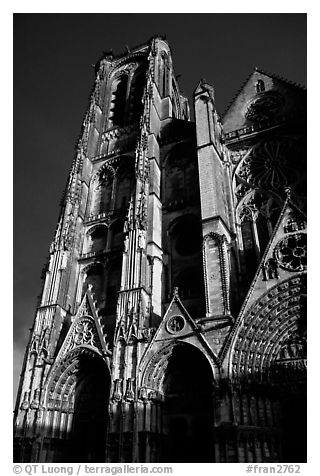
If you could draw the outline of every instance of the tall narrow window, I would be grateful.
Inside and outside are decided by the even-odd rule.
[[[197,158],[191,155],[187,145],[178,145],[171,150],[165,161],[163,179],[163,199],[165,203],[165,206],[176,207],[183,203],[193,203],[199,198],[199,186],[197,166]]]
[[[130,121],[136,122],[141,116],[143,112],[143,106],[144,108],[143,99],[143,94],[146,81],[146,71],[145,66],[139,67],[134,76],[131,84],[130,95]]]
[[[126,75],[122,75],[113,85],[110,106],[110,121],[111,125],[116,126],[123,126],[125,123],[126,103],[127,95],[128,78]]]
[[[158,70],[158,88],[160,95],[162,98],[166,96],[167,92],[167,88],[168,72],[169,68],[168,63],[168,56],[164,51],[161,53],[161,57],[159,61]]]
[[[133,171],[131,166],[129,169],[129,164],[127,169],[123,168],[119,173],[117,179],[117,185],[115,205],[115,210],[122,210],[126,211],[128,207],[132,190],[133,190]]]
[[[116,310],[117,301],[118,297],[118,293],[120,290],[121,278],[122,262],[121,258],[113,262],[109,268],[107,274],[107,286],[106,290],[107,298],[106,296],[107,309],[108,313],[113,314]],[[109,333],[113,332],[112,326],[109,327]]]
[[[87,253],[97,253],[102,252],[104,251],[106,247],[107,237],[107,227],[97,225],[91,232],[91,229],[87,238]]]
[[[260,254],[262,257],[262,255],[266,248],[269,241],[269,230],[268,223],[266,217],[265,217],[260,212],[256,220],[256,225],[259,243]]]
[[[241,231],[246,271],[251,277],[254,272],[259,260],[262,256],[269,242],[273,230],[282,207],[281,203],[281,199],[262,190],[255,190],[246,196],[239,215],[241,226]]]
[[[102,298],[103,292],[103,270],[101,266],[97,265],[95,266],[94,266],[86,272],[86,275],[85,280],[83,284],[83,289],[82,294],[84,294],[88,288],[89,285],[93,286],[92,287],[92,291],[96,300],[99,302]]]
[[[178,106],[180,101],[179,100],[179,94],[177,88],[177,87],[174,81],[173,80],[171,84],[172,98],[172,112],[173,118],[177,118],[180,119],[179,108]]]
[[[159,58],[158,69],[158,86],[159,94],[162,95],[163,85],[163,61],[162,56],[160,60]]]
[[[256,88],[256,92],[259,93],[265,91],[265,86],[264,81],[259,79],[256,84],[255,86]]]
[[[241,224],[241,229],[243,246],[245,263],[246,272],[246,276],[248,281],[252,278],[257,266],[257,258],[256,254],[254,234],[253,227],[253,221],[246,217]]]
[[[90,215],[95,215],[106,212],[110,210],[112,192],[112,188],[113,176],[109,173],[105,172],[98,177],[93,185],[92,199],[91,200]]]

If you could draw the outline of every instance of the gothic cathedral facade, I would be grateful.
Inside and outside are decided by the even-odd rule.
[[[43,276],[43,287],[24,360],[14,417],[14,461],[28,462],[306,462],[306,94],[304,88],[255,68],[221,119],[217,113],[213,87],[201,79],[194,93],[194,121],[190,117],[189,102],[179,90],[168,41],[158,36],[118,57],[109,52],[96,64],[96,78],[62,202],[60,216]]]

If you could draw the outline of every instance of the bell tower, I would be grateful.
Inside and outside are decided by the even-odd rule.
[[[82,388],[86,379],[86,369],[97,368],[90,381],[93,388],[98,385],[99,372],[104,373],[104,406],[110,408],[110,419],[105,415],[100,431],[105,441],[108,432],[108,450],[88,451],[88,460],[131,461],[137,451],[137,442],[133,433],[133,422],[137,410],[134,400],[138,385],[137,364],[162,316],[163,270],[160,130],[174,118],[189,121],[189,111],[186,99],[180,95],[174,75],[170,49],[166,41],[156,36],[150,42],[116,57],[109,52],[96,64],[96,78],[63,198],[60,216],[44,274],[44,284],[26,352],[15,412],[15,459],[22,461],[65,461],[67,456],[63,446],[64,438],[68,441],[75,459],[83,456],[75,453],[78,429],[84,420],[88,432],[92,431],[87,413],[93,403]],[[82,416],[77,417],[78,408]]]
[[[109,51],[96,63],[95,80],[63,197],[59,219],[43,275],[43,286],[25,355],[14,416],[14,460],[18,462],[271,462],[304,461],[306,451],[294,435],[305,432],[306,328],[306,273],[307,233],[305,211],[305,93],[300,87],[256,69],[236,96],[221,120],[216,109],[214,88],[202,79],[194,92],[195,121],[191,121],[188,100],[180,91],[167,41],[159,36],[118,56]]]

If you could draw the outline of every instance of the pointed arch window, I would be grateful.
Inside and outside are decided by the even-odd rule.
[[[130,121],[135,122],[140,118],[143,112],[144,105],[143,102],[143,97],[144,89],[146,81],[146,67],[143,65],[138,68],[133,77],[131,82],[130,93],[130,98],[129,113]]]
[[[128,79],[128,75],[122,75],[114,82],[111,90],[110,107],[110,126],[123,126],[125,122],[126,104],[127,99]]]
[[[117,180],[115,202],[115,210],[127,210],[129,204],[130,198],[134,188],[134,172],[132,163],[128,164],[119,171],[117,175]]]
[[[257,264],[257,252],[255,240],[255,235],[254,231],[253,218],[250,209],[244,208],[240,217],[241,221],[241,235],[243,246],[244,258],[245,262],[246,272],[248,279],[252,278]]]
[[[177,104],[178,104],[177,98],[175,93],[173,93],[172,100],[172,114],[173,118],[178,118],[178,108]]]
[[[270,238],[270,228],[267,217],[261,213],[259,213],[255,221],[255,225],[257,230],[257,235],[260,253],[262,254],[266,248]]]
[[[103,171],[96,179],[93,184],[93,188],[91,202],[90,211],[90,215],[93,216],[103,213],[107,213],[111,208],[112,193],[113,183],[113,176],[111,172],[107,171]]]
[[[258,264],[268,244],[281,210],[281,199],[264,191],[260,190],[249,194],[244,199],[240,208],[239,216],[242,242],[245,262],[247,275],[251,277],[255,271]]]
[[[169,296],[175,287],[179,287],[179,296],[184,300],[193,300],[193,302],[188,303],[187,307],[189,312],[197,306],[197,312],[202,312],[205,304],[204,299],[203,258],[202,260],[202,234],[201,223],[198,216],[191,214],[177,217],[169,226],[168,243],[167,247],[169,255],[167,285],[167,291]]]
[[[177,85],[175,81],[173,79],[171,84],[172,98],[172,112],[173,118],[181,119],[180,101],[180,98]]]
[[[169,64],[168,57],[167,53],[163,51],[161,54],[158,65],[158,88],[161,98],[165,97],[168,93],[167,88],[168,90],[167,86],[169,71]]]
[[[165,161],[164,168],[162,190],[165,206],[171,208],[177,208],[182,205],[188,203],[194,203],[199,198],[199,183],[196,157],[191,155],[187,145],[180,145],[173,148],[170,152]]]
[[[265,85],[263,80],[259,79],[256,83],[255,88],[256,86],[256,92],[259,93],[265,91]]]
[[[94,294],[95,298],[98,302],[102,300],[103,296],[103,269],[101,265],[97,264],[93,266],[86,270],[84,277],[84,280],[82,290],[82,295],[84,295],[90,284],[92,287],[92,293]]]
[[[105,251],[106,246],[107,242],[107,227],[103,225],[101,226],[97,225],[90,229],[87,235],[87,240],[85,253],[97,253]]]
[[[122,259],[120,258],[112,262],[107,271],[106,301],[108,313],[115,313],[116,309],[117,302],[118,296],[118,292],[120,291],[121,279],[122,263]]]
[[[108,127],[122,127],[132,122],[138,121],[143,111],[143,94],[146,83],[146,75],[147,65],[143,63],[134,69],[131,66],[113,81],[110,94],[109,120]]]

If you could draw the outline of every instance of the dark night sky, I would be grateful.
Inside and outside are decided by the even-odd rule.
[[[40,291],[40,276],[54,232],[59,212],[59,203],[74,154],[74,147],[80,131],[94,79],[93,66],[104,51],[112,48],[115,54],[122,53],[127,45],[132,47],[145,42],[154,34],[166,35],[172,49],[175,72],[181,75],[179,82],[182,90],[190,99],[198,82],[202,77],[215,87],[217,109],[222,113],[245,79],[256,66],[306,86],[306,42],[307,14],[107,14],[14,14],[14,267],[14,397],[30,326],[33,321],[37,296]]]

